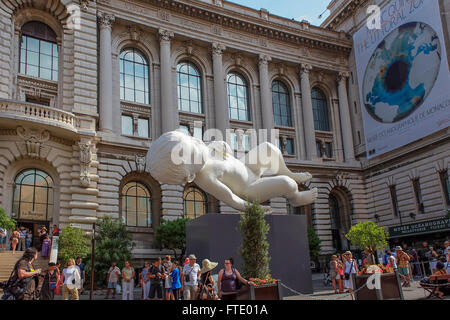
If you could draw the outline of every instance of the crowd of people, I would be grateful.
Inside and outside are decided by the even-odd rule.
[[[145,262],[143,268],[135,270],[129,261],[125,262],[122,271],[114,261],[107,272],[107,289],[105,299],[109,299],[110,294],[114,300],[120,292],[122,300],[134,300],[135,285],[141,288],[141,300],[236,300],[239,288],[243,285],[248,285],[249,281],[243,278],[237,269],[233,267],[233,258],[229,258],[224,261],[224,267],[215,274],[212,274],[219,264],[206,259],[202,260],[202,268],[197,262],[196,256],[192,254],[181,264],[177,261],[172,261],[171,256],[167,255],[164,259],[158,258],[153,263]],[[85,273],[85,266],[80,257],[73,259],[68,259],[62,271],[60,264],[48,263],[48,270],[35,269],[33,263],[38,257],[38,250],[32,247],[26,249],[23,255],[15,265],[9,280],[1,286],[4,291],[3,300],[53,300],[56,294],[62,294],[62,300],[68,300],[70,296],[74,300],[79,300],[84,285]],[[134,279],[138,279],[137,284]]]
[[[53,236],[59,236],[59,228],[54,224],[51,235],[49,234],[47,229],[45,226],[41,226],[37,231],[37,236],[39,240],[35,242],[33,230],[24,226],[20,226],[15,229],[11,232],[8,232],[5,228],[0,228],[0,250],[10,250],[14,254],[18,251],[24,251],[32,246],[36,248],[41,252],[41,256],[45,258],[49,257],[50,253],[51,245],[51,240]]]
[[[400,246],[396,246],[394,250],[386,250],[383,259],[383,265],[391,268],[399,273],[403,287],[410,287],[413,280],[416,276],[422,279],[430,275],[450,274],[450,241],[445,241],[442,248],[430,247],[427,242],[423,242],[422,246],[419,250],[413,249],[408,249],[407,245]],[[331,257],[329,274],[335,293],[344,293],[344,287],[350,294],[353,290],[353,284],[351,280],[352,274],[358,273],[361,268],[369,265],[376,264],[371,255],[366,251],[358,262],[349,250],[341,255],[337,254]]]
[[[219,270],[218,274],[212,274],[219,264],[206,259],[202,260],[202,267],[197,263],[197,259],[195,255],[191,254],[181,265],[178,261],[172,261],[171,256],[167,255],[164,259],[158,258],[152,263],[145,262],[143,268],[135,270],[127,260],[123,269],[119,269],[116,262],[113,262],[107,274],[107,290],[105,299],[109,299],[111,293],[114,300],[119,290],[122,290],[122,300],[134,300],[134,289],[135,285],[141,288],[141,300],[235,300],[237,297],[239,282],[245,285],[249,285],[249,281],[245,279],[240,275],[239,271],[233,268],[233,259],[229,258],[224,261],[224,268]],[[138,279],[137,282],[133,279]]]

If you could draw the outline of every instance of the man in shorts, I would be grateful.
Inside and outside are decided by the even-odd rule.
[[[113,262],[112,265],[109,270],[107,276],[107,282],[108,284],[107,291],[105,299],[109,299],[109,294],[111,289],[113,290],[113,294],[112,298],[115,299],[116,293],[117,284],[118,284],[121,273],[119,268],[117,266],[116,262]]]
[[[409,266],[410,256],[406,253],[404,252],[400,246],[396,246],[397,261],[398,271],[403,281],[403,282],[402,286],[407,287],[411,286],[410,285]]]

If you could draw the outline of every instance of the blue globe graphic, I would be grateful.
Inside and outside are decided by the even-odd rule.
[[[441,46],[438,35],[429,25],[421,22],[410,22],[399,27],[387,35],[375,50],[367,66],[363,82],[363,97],[366,110],[376,121],[384,123],[394,123],[403,119],[411,114],[424,102],[431,91],[438,77],[441,61]]]

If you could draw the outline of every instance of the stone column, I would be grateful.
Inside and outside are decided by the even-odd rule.
[[[112,96],[112,58],[111,39],[112,25],[115,20],[115,16],[113,15],[102,12],[98,12],[97,16],[100,30],[99,66],[100,70],[99,77],[99,118],[100,130],[108,132],[112,132],[113,123]]]
[[[263,124],[263,129],[267,129],[270,138],[270,130],[274,128],[274,117],[272,103],[272,98],[270,82],[269,80],[268,63],[272,60],[270,56],[266,55],[259,55],[259,72],[260,86],[261,108]]]
[[[227,100],[227,95],[225,83],[225,74],[224,76],[222,57],[223,52],[226,48],[225,46],[219,43],[214,42],[212,45],[213,71],[214,77],[214,83],[215,123],[216,129],[221,130],[223,137],[224,142],[226,138],[226,130],[229,129],[229,114]]]
[[[159,29],[160,43],[160,52],[161,74],[160,82],[161,88],[161,128],[163,133],[178,129],[179,125],[179,119],[177,106],[173,103],[172,87],[173,89],[172,77],[171,54],[171,40],[174,36],[173,32],[163,29]]]
[[[305,141],[307,160],[312,160],[317,157],[316,148],[315,136],[314,119],[312,106],[311,91],[309,76],[309,72],[312,70],[312,66],[308,65],[302,64],[300,69],[301,87],[302,108],[303,114],[303,120]]]
[[[348,100],[346,84],[346,81],[349,75],[347,72],[340,72],[337,77],[338,86],[339,106],[339,111],[340,115],[342,136],[344,151],[345,161],[354,161],[355,159],[353,139],[352,132],[352,127],[350,117]]]

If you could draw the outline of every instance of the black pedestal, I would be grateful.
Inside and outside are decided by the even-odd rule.
[[[267,239],[269,243],[270,267],[270,272],[273,278],[281,280],[283,284],[303,294],[309,294],[313,293],[306,222],[306,217],[298,215],[267,215],[266,220],[270,227]],[[236,268],[242,271],[242,259],[237,252],[241,245],[242,239],[238,228],[240,215],[230,214],[207,214],[199,218],[188,222],[186,227],[187,243],[186,255],[195,254],[197,258],[197,263],[201,266],[202,259],[208,259],[214,262],[219,262],[219,266],[212,273],[218,273],[223,266],[224,260],[230,257],[234,259]],[[296,295],[283,287],[283,296]]]

